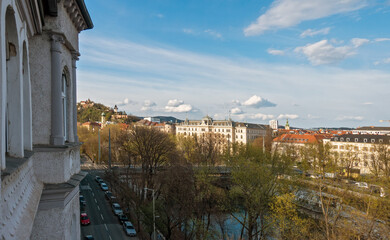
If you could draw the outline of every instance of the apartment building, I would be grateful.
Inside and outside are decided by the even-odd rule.
[[[0,0],[0,153],[1,185],[0,198],[0,239],[8,240],[37,239],[80,239],[79,184],[83,176],[80,172],[79,142],[77,137],[76,80],[76,63],[79,57],[78,35],[82,31],[94,27],[83,0]]]
[[[189,120],[187,119],[183,122],[176,124],[176,135],[193,136],[198,136],[205,133],[214,133],[224,137],[227,141],[231,143],[240,143],[245,144],[250,142],[259,137],[265,136],[268,127],[267,125],[248,123],[237,122],[230,120],[213,120],[210,116],[206,116],[200,120]]]
[[[367,174],[371,173],[372,159],[377,157],[376,147],[380,144],[382,144],[390,150],[390,136],[384,135],[360,134],[347,134],[339,136],[335,136],[329,139],[324,139],[324,144],[329,143],[332,147],[332,151],[337,152],[340,158],[346,157],[350,157],[351,153],[355,153],[356,158],[353,164],[355,169],[359,169],[361,174]]]

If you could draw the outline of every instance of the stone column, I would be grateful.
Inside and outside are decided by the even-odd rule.
[[[74,142],[79,142],[78,136],[77,133],[77,86],[76,69],[77,69],[76,65],[76,61],[80,60],[79,59],[80,54],[76,51],[75,51],[73,52],[72,53],[72,97],[71,95],[73,102],[72,107],[73,115],[72,113],[73,119],[72,118],[73,124],[73,128]]]
[[[64,42],[62,35],[53,34],[51,37],[51,132],[50,143],[54,145],[64,145],[64,138],[63,125],[64,119],[62,105],[62,80],[61,57],[61,46]]]

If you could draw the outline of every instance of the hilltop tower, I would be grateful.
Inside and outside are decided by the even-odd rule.
[[[285,129],[288,130],[290,130],[290,128],[288,120],[288,118],[285,125]]]

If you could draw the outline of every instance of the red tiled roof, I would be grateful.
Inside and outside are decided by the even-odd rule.
[[[273,140],[274,142],[293,143],[319,143],[322,139],[326,138],[322,135],[318,135],[302,134],[284,134],[278,137]]]

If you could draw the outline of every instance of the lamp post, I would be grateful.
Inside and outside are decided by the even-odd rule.
[[[153,205],[153,240],[156,240],[156,234],[155,219],[156,218],[155,213],[155,196],[154,192],[155,193],[154,189],[144,188],[146,190],[152,191]]]

